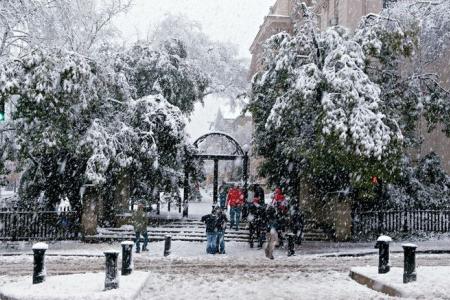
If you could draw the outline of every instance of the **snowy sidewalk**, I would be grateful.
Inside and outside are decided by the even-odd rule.
[[[335,255],[358,254],[375,254],[379,252],[374,248],[375,242],[365,242],[359,243],[345,242],[341,243],[316,241],[305,241],[297,250],[298,254],[314,254]],[[49,242],[48,254],[83,255],[102,255],[102,250],[109,249],[113,244],[120,250],[120,243],[100,243],[92,244],[75,241],[57,241],[55,242]],[[0,242],[0,256],[31,253],[32,242]],[[446,251],[450,252],[450,237],[445,239],[422,241],[414,241],[418,246],[418,252],[429,251]],[[206,247],[206,243],[188,242],[174,242],[172,253],[176,255],[184,255],[186,249],[193,249],[187,245],[202,245],[193,247],[194,248],[201,248]],[[232,245],[231,247],[236,250],[236,255],[241,255],[250,250],[248,244],[244,243],[236,243],[230,242],[226,245]],[[407,241],[394,241],[389,248],[393,252],[403,252],[401,245]],[[150,248],[160,248],[161,242],[150,243]]]
[[[385,295],[371,290],[351,280],[348,275],[352,267],[368,266],[375,267],[379,261],[377,255],[372,255],[357,257],[326,257],[331,253],[340,253],[347,251],[373,250],[373,243],[347,243],[343,244],[323,243],[311,243],[297,249],[296,256],[287,257],[286,249],[275,249],[275,261],[265,258],[263,250],[250,249],[246,243],[226,243],[226,255],[205,255],[206,243],[182,242],[173,242],[171,256],[163,257],[164,242],[150,243],[149,252],[134,255],[135,270],[149,273],[149,280],[138,299],[252,299],[390,299]],[[64,274],[103,273],[105,267],[104,250],[113,249],[120,250],[120,244],[86,244],[75,242],[60,242],[48,245],[47,270],[49,276]],[[20,256],[0,256],[0,286],[7,282],[16,281],[23,276],[29,276],[32,271],[32,258],[29,245],[21,243]],[[417,263],[419,267],[432,266],[450,266],[450,255],[417,255]],[[400,252],[390,255],[393,267],[401,267],[403,263],[403,256]],[[424,247],[443,247],[449,242],[441,241],[424,242]],[[72,255],[87,255],[85,258]]]
[[[448,279],[450,274],[450,267],[440,267],[438,266],[428,267],[423,266],[416,269],[417,277],[417,281],[406,284],[403,283],[403,268],[392,268],[388,274],[378,274],[378,270],[377,267],[356,267],[351,270],[353,277],[362,281],[370,282],[371,289],[379,290],[382,288],[388,289],[391,293],[405,298],[422,299],[448,299],[450,294],[450,287],[448,283]]]

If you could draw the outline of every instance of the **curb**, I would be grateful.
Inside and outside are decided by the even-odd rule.
[[[389,296],[396,297],[404,297],[403,293],[399,290],[393,287],[375,280],[366,276],[355,271],[351,270],[349,275],[351,279],[362,285],[366,286],[371,289],[375,291],[383,293]]]
[[[104,255],[98,254],[69,254],[63,253],[65,254],[51,253],[46,253],[45,256],[52,257],[85,257],[89,258],[104,257]],[[33,256],[33,253],[0,253],[0,257],[4,257],[21,256]]]
[[[138,298],[144,289],[147,285],[150,280],[151,276],[151,273],[149,272],[144,272],[147,273],[146,278],[144,279],[142,283],[132,295],[127,296],[126,300],[127,299],[134,299],[132,300],[138,299]],[[5,295],[4,294],[0,289],[0,300],[20,300],[23,298],[18,298]],[[103,298],[107,299],[107,297],[111,297],[109,295],[104,297],[100,295],[100,299],[104,299]],[[81,297],[78,299],[86,299]],[[119,298],[122,299],[126,299],[124,298]]]
[[[132,299],[136,300],[141,294],[144,289],[148,284],[148,281],[149,283],[151,277],[151,273],[149,272],[147,272],[147,278],[146,278],[138,289],[131,298]]]
[[[344,253],[324,254],[320,256],[322,257],[330,258],[337,257],[361,257],[373,255],[377,255],[379,251],[368,251],[366,252],[348,253]],[[442,250],[435,250],[429,249],[431,250],[418,250],[417,249],[416,254],[433,254],[437,255],[444,254],[450,254],[450,250],[440,249]],[[390,251],[391,254],[402,254],[405,252],[398,250],[394,250],[396,251]]]

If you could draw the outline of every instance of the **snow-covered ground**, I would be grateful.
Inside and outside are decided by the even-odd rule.
[[[382,284],[386,284],[401,292],[401,294],[407,298],[420,299],[450,299],[450,286],[448,281],[450,274],[450,267],[430,266],[420,266],[416,269],[417,277],[417,281],[406,284],[403,284],[403,268],[392,268],[390,272],[386,274],[378,274],[378,269],[375,267],[360,267],[352,268],[356,273],[362,274]]]
[[[365,266],[376,268],[378,261],[377,255],[368,255],[360,257],[336,257],[329,254],[365,251],[372,251],[373,243],[360,244],[356,243],[339,244],[325,243],[307,243],[298,249],[295,257],[287,257],[285,249],[276,249],[275,260],[266,259],[263,251],[249,248],[247,244],[229,242],[226,246],[226,255],[205,255],[205,243],[191,242],[173,242],[171,256],[163,257],[164,242],[150,243],[150,251],[134,255],[135,270],[150,272],[149,279],[139,299],[291,299],[388,299],[388,297],[352,281],[348,275],[351,268]],[[76,242],[49,243],[48,257],[46,257],[48,277],[63,274],[94,272],[104,272],[105,261],[103,251],[111,249],[120,250],[120,243],[87,244]],[[20,280],[21,276],[31,275],[32,270],[31,244],[9,244],[7,252],[3,242],[0,252],[0,286],[8,282]],[[427,266],[450,266],[450,254],[435,255],[418,253],[417,257],[418,277],[422,278],[421,270]],[[448,240],[419,243],[419,248],[437,248],[443,249],[450,244]],[[399,253],[391,253],[391,262],[394,267],[403,267],[403,255]]]
[[[89,300],[93,299],[98,300],[120,300],[135,299],[139,294],[149,275],[148,272],[137,271],[128,276],[120,276],[119,289],[104,291],[105,274],[101,273],[92,273],[52,276],[47,277],[46,281],[37,285],[33,285],[31,276],[27,276],[16,281],[0,287],[0,299],[2,295],[13,299],[40,300],[74,299],[83,300]]]
[[[352,281],[347,274],[334,271],[326,271],[315,273],[306,272],[299,270],[286,271],[273,269],[260,270],[244,269],[232,265],[227,268],[198,269],[180,274],[171,274],[170,269],[165,272],[152,272],[150,280],[138,299],[178,299],[182,300],[197,299],[265,299],[269,300],[282,299],[388,299],[385,295],[370,290]]]

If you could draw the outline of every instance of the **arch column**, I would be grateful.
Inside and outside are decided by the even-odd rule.
[[[217,205],[218,195],[218,177],[219,161],[218,159],[214,159],[214,172],[213,189],[213,206],[215,206]]]

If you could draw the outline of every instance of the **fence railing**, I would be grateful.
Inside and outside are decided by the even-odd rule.
[[[354,235],[364,235],[374,233],[392,233],[403,232],[407,233],[420,232],[425,232],[444,233],[450,231],[450,211],[444,210],[409,210],[407,211],[381,211],[359,212],[355,212],[353,216],[353,226],[352,230]]]
[[[0,240],[28,240],[32,239],[47,240],[59,240],[78,239],[80,229],[78,213],[74,212],[54,212],[52,211],[38,212],[9,211],[7,212],[0,212]]]

